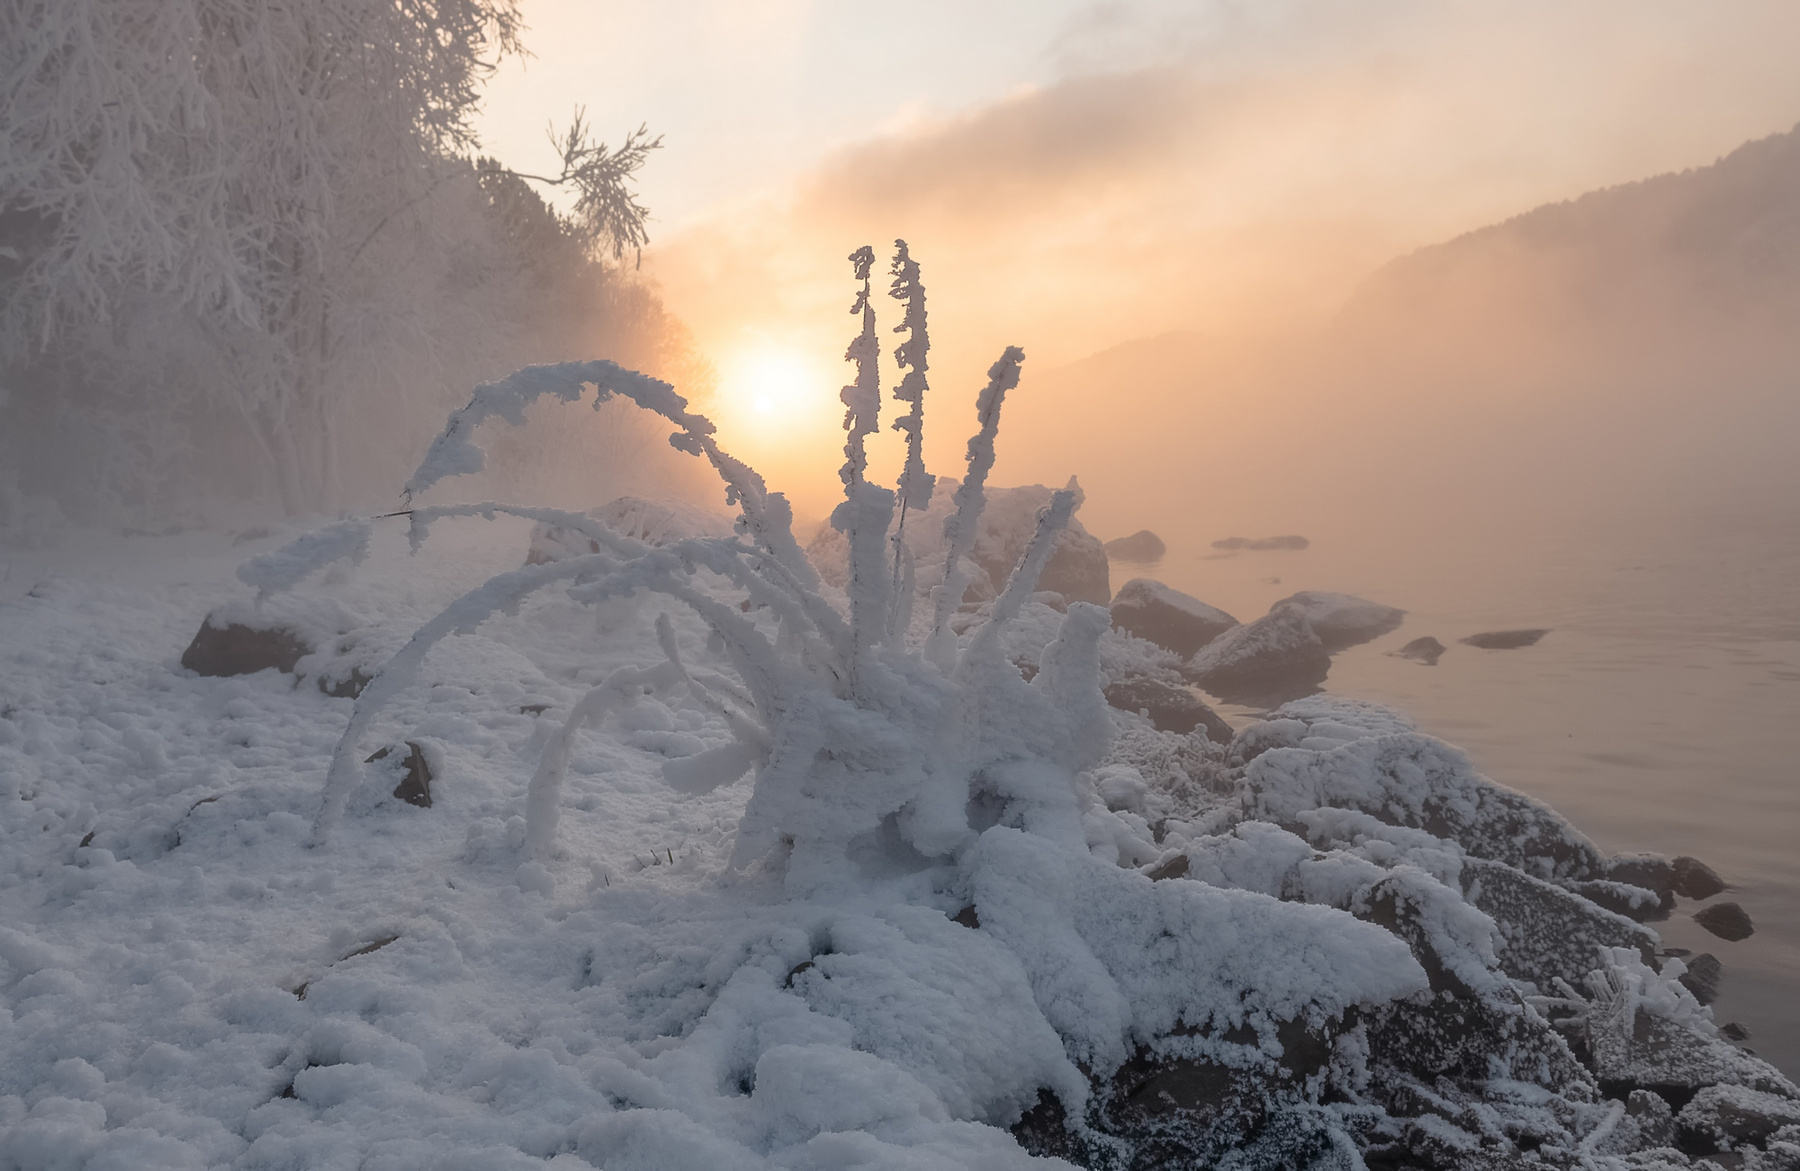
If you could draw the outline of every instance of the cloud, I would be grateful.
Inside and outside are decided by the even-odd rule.
[[[646,260],[676,309],[723,359],[749,333],[807,353],[820,370],[831,370],[850,332],[847,252],[904,236],[923,263],[934,316],[934,384],[955,418],[1003,344],[1023,344],[1031,369],[1063,364],[1121,341],[1177,329],[1226,336],[1275,333],[1328,318],[1366,275],[1404,251],[1583,190],[1708,161],[1746,139],[1788,127],[1800,111],[1800,80],[1780,49],[1800,36],[1800,8],[1775,1],[1699,9],[1667,0],[1503,3],[1469,0],[1263,0],[1253,3],[1095,5],[1072,20],[1052,47],[1057,78],[951,114],[911,116],[836,151],[783,183],[739,194],[693,219]],[[956,459],[960,426],[937,428],[939,463]],[[836,386],[823,374],[813,400],[829,415]]]

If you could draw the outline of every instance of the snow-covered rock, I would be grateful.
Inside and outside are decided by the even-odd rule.
[[[1231,615],[1153,579],[1134,578],[1121,587],[1111,604],[1113,625],[1135,636],[1155,643],[1183,657],[1190,656],[1239,622]]]
[[[1217,743],[1228,744],[1234,735],[1232,728],[1188,688],[1149,677],[1139,676],[1110,683],[1103,689],[1107,702],[1116,709],[1141,714],[1158,730],[1184,735],[1198,728]]]
[[[293,630],[285,625],[254,615],[246,615],[247,621],[234,621],[223,615],[208,615],[181,656],[181,667],[202,676],[225,677],[250,674],[269,669],[291,673],[301,658],[313,649]]]
[[[1298,608],[1305,616],[1314,633],[1329,652],[1335,652],[1373,639],[1396,629],[1404,619],[1405,611],[1348,594],[1316,591],[1301,591],[1274,604],[1271,610],[1290,605]]]
[[[620,535],[655,546],[695,537],[730,535],[733,525],[729,518],[685,501],[622,496],[586,513]],[[565,526],[541,522],[533,526],[526,558],[526,564],[540,564],[576,555],[599,552],[599,543],[591,537]]]
[[[1210,693],[1229,700],[1251,703],[1286,700],[1315,691],[1330,669],[1330,655],[1309,624],[1305,612],[1297,605],[1285,604],[1253,622],[1229,628],[1200,649],[1187,663],[1183,671]]]
[[[972,557],[995,589],[1004,584],[1018,563],[1035,530],[1038,513],[1049,505],[1051,490],[1041,484],[1009,488],[986,488],[987,502],[980,523]],[[1076,521],[1072,521],[1059,537],[1038,581],[1039,588],[1061,594],[1065,599],[1107,605],[1111,598],[1108,559],[1103,545]]]
[[[986,504],[976,525],[976,537],[969,558],[974,573],[962,601],[977,604],[992,600],[1010,576],[1034,534],[1039,513],[1050,504],[1051,489],[1041,485],[1001,488],[985,487]],[[1059,535],[1037,582],[1040,591],[1058,594],[1067,602],[1084,601],[1106,606],[1111,598],[1108,558],[1101,543],[1074,518]],[[954,512],[953,500],[960,481],[940,476],[928,510],[908,512],[903,537],[916,562],[916,588],[923,597],[942,580],[945,522]],[[828,523],[820,526],[805,547],[807,558],[826,582],[841,590],[848,583],[849,549],[846,537]]]

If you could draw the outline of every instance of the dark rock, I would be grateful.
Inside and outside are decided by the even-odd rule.
[[[1740,941],[1749,937],[1755,932],[1750,916],[1735,901],[1708,906],[1695,913],[1693,919],[1714,935],[1731,942]]]
[[[1626,1100],[1624,1121],[1629,1122],[1636,1133],[1636,1145],[1639,1149],[1673,1146],[1677,1134],[1673,1112],[1667,1101],[1651,1090],[1635,1089],[1629,1092]]]
[[[1095,1148],[1095,1138],[1072,1123],[1062,1103],[1048,1088],[1040,1089],[1038,1103],[1025,1112],[1011,1130],[1013,1137],[1028,1154],[1042,1159],[1059,1158],[1081,1167],[1104,1166],[1103,1157]]]
[[[412,741],[407,741],[408,755],[396,764],[402,774],[391,795],[397,799],[422,808],[429,808],[432,804],[430,785],[433,777],[420,745]],[[366,759],[366,763],[388,760],[393,756],[393,747],[382,747]]]
[[[1204,647],[1184,666],[1184,673],[1209,692],[1225,700],[1249,704],[1279,702],[1312,693],[1328,674],[1331,657],[1298,606],[1283,603],[1255,622],[1230,628]]]
[[[1298,607],[1328,652],[1334,652],[1366,642],[1396,629],[1404,619],[1406,611],[1347,594],[1317,591],[1301,591],[1276,603],[1270,611],[1288,605]]]
[[[1104,548],[1109,558],[1130,562],[1146,563],[1158,561],[1166,554],[1166,546],[1160,537],[1148,530],[1141,530],[1133,534],[1106,542]]]
[[[1435,666],[1447,648],[1434,637],[1424,636],[1410,641],[1393,653],[1397,657],[1401,657],[1413,660],[1428,666]]]
[[[1109,566],[1106,552],[1100,541],[1089,534],[1069,529],[1061,534],[1039,578],[1037,589],[1061,594],[1067,601],[1080,601],[1106,605],[1111,597]],[[1003,575],[994,579],[1003,583],[1007,578]]]
[[[1686,970],[1679,978],[1679,982],[1703,1005],[1711,1005],[1716,998],[1723,971],[1723,964],[1710,953],[1704,953],[1685,961]]]
[[[1115,627],[1186,657],[1191,655],[1226,631],[1239,625],[1238,620],[1227,613],[1152,579],[1137,578],[1125,583],[1111,602],[1112,621]]]
[[[1357,718],[1354,708],[1340,709],[1329,701],[1307,700],[1273,712],[1265,723],[1248,727],[1228,751],[1228,762],[1241,754],[1248,761],[1243,777],[1249,815],[1281,824],[1293,821],[1301,811],[1327,806],[1361,811],[1388,823],[1426,830],[1435,836],[1455,840],[1467,853],[1549,879],[1586,879],[1606,876],[1607,860],[1589,840],[1547,805],[1477,774],[1464,754],[1436,740],[1411,734],[1380,734],[1325,751],[1274,754],[1271,749],[1305,744],[1314,720],[1330,722]]]
[[[1711,867],[1690,856],[1679,856],[1673,860],[1673,891],[1683,897],[1699,901],[1709,898],[1727,889],[1727,885]]]
[[[1190,858],[1185,854],[1179,854],[1149,871],[1146,875],[1153,881],[1160,881],[1184,877],[1188,872],[1190,865]]]
[[[1675,865],[1669,860],[1657,855],[1637,853],[1615,855],[1605,860],[1597,876],[1615,883],[1623,883],[1655,892],[1666,900],[1675,893]]]
[[[1286,535],[1257,539],[1234,537],[1216,540],[1211,543],[1213,548],[1228,551],[1271,551],[1275,550],[1292,551],[1303,550],[1309,547],[1310,542],[1304,536],[1292,535]]]
[[[1242,1149],[1238,1165],[1248,1168],[1303,1167],[1333,1146],[1347,1145],[1346,1137],[1327,1128],[1325,1112],[1306,1108],[1304,1086],[1325,1068],[1344,1023],[1291,1020],[1277,1023],[1274,1036],[1282,1055],[1272,1070],[1261,1064],[1256,1032],[1241,1026],[1212,1039],[1215,1051],[1241,1047],[1246,1059],[1228,1063],[1224,1056],[1181,1056],[1144,1045],[1105,1082],[1095,1086],[1095,1112],[1089,1126],[1103,1134],[1123,1141],[1131,1155],[1114,1163],[1089,1163],[1138,1169],[1211,1166],[1226,1153]],[[1178,1024],[1176,1035],[1195,1035]]]
[[[1619,1010],[1626,1006],[1615,1003],[1609,1011],[1589,1012],[1583,1020],[1560,1022],[1570,1035],[1570,1042],[1592,1069],[1603,1092],[1610,1097],[1623,1097],[1633,1088],[1653,1090],[1678,1109],[1706,1087],[1723,1083],[1785,1093],[1793,1092],[1792,1085],[1777,1070],[1729,1043],[1653,1014],[1639,1005],[1633,1017],[1624,1020]]]
[[[1734,1043],[1741,1043],[1749,1040],[1751,1036],[1750,1030],[1740,1023],[1736,1022],[1729,1022],[1719,1027],[1721,1036]]]
[[[1684,1146],[1702,1153],[1764,1142],[1785,1126],[1800,1125],[1800,1102],[1734,1084],[1703,1087],[1677,1116]]]
[[[357,698],[372,680],[373,676],[364,672],[360,667],[352,667],[340,678],[334,678],[327,674],[320,674],[317,679],[319,690],[326,695],[337,698]]]
[[[1481,649],[1515,649],[1532,646],[1549,632],[1549,628],[1486,632],[1464,637],[1460,642]]]
[[[970,929],[979,929],[980,925],[979,915],[975,906],[971,904],[961,909],[956,915],[952,917],[952,921]]]
[[[1642,886],[1609,879],[1565,880],[1561,885],[1607,911],[1641,922],[1661,921],[1667,918],[1673,909],[1673,899],[1667,891],[1661,892]]]
[[[180,659],[182,667],[203,676],[223,677],[249,674],[271,668],[291,674],[300,659],[312,651],[296,632],[281,626],[257,628],[237,622],[215,627],[209,614]]]
[[[970,561],[980,570],[972,584],[979,594],[984,578],[989,597],[1003,589],[1036,532],[1038,515],[1051,502],[1052,490],[1039,484],[1010,488],[989,487]],[[1107,605],[1112,595],[1107,554],[1100,540],[1086,531],[1077,519],[1072,519],[1057,540],[1035,588],[1062,594],[1068,602],[1079,601]]]
[[[1204,727],[1207,737],[1217,743],[1229,744],[1234,734],[1233,729],[1189,689],[1145,677],[1135,677],[1108,684],[1104,690],[1105,699],[1113,708],[1145,715],[1158,730],[1186,735],[1198,727]]]
[[[784,988],[791,988],[795,979],[803,973],[816,967],[814,960],[808,959],[793,967],[787,975],[783,985]]]
[[[1496,954],[1501,968],[1511,978],[1528,981],[1547,993],[1557,977],[1579,988],[1588,972],[1596,967],[1600,948],[1629,947],[1649,960],[1658,941],[1654,932],[1631,920],[1599,907],[1570,891],[1499,863],[1472,858],[1463,863],[1462,880],[1468,902],[1495,920],[1506,943]]]

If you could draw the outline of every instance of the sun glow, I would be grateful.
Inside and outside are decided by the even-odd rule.
[[[792,418],[796,412],[816,404],[819,376],[803,358],[793,353],[770,348],[756,351],[742,357],[728,386],[740,409],[760,421],[772,423]]]
[[[799,347],[759,335],[721,361],[720,391],[714,416],[721,429],[720,438],[728,449],[792,491],[824,471],[841,441],[835,428],[843,412],[836,402],[836,391],[844,378],[825,361]]]

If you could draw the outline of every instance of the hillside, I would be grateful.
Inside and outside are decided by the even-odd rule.
[[[1712,165],[1610,188],[1540,208],[1394,260],[1371,276],[1325,329],[1255,340],[1178,332],[1132,341],[1060,369],[1034,372],[1012,420],[1023,456],[1001,473],[1016,482],[1077,472],[1107,500],[1154,499],[1183,516],[1198,498],[1227,525],[1261,523],[1275,531],[1373,512],[1502,508],[1549,513],[1578,508],[1642,508],[1654,501],[1733,498],[1764,491],[1800,460],[1794,441],[1800,344],[1792,324],[1800,307],[1800,132],[1750,142]],[[1129,531],[1152,519],[1142,514],[1089,520],[1100,531]]]

